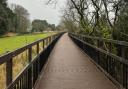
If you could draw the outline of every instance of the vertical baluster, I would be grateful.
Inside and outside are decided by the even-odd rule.
[[[32,65],[28,70],[28,89],[32,89],[32,82],[33,84],[32,77],[33,73],[32,72]],[[28,54],[29,54],[28,56],[29,60],[29,64],[31,62],[32,58],[32,47],[30,47],[29,50]]]
[[[82,48],[84,51],[84,44],[82,41],[82,45],[83,46]],[[82,35],[82,40],[83,41],[84,41],[84,37]]]
[[[36,62],[34,62],[33,65],[33,87],[35,85],[35,81],[36,71]]]
[[[45,40],[45,49],[47,46],[47,37]]]
[[[52,35],[50,38],[50,44],[52,41]]]
[[[26,76],[26,88],[29,89],[29,79],[28,76],[29,78],[28,74],[29,76],[29,71],[26,71],[25,78]]]
[[[37,64],[38,68],[37,71],[38,71],[37,78],[39,76],[40,72],[40,55],[37,60]]]
[[[12,82],[13,70],[12,71],[13,62],[12,61],[13,59],[11,57],[11,59],[7,61],[6,66],[6,86],[7,86]]]
[[[108,58],[108,71],[111,75],[111,70],[112,70],[111,68],[112,64],[111,66],[112,62],[111,64],[112,60],[112,59],[109,55]],[[109,42],[109,51],[111,54],[112,50],[112,44],[113,43]]]
[[[45,41],[43,39],[43,51],[45,46]]]
[[[49,38],[47,38],[47,45],[48,47]]]
[[[51,41],[51,37],[49,37],[49,45]]]
[[[126,67],[126,89],[128,89],[128,65],[126,65],[125,69]]]
[[[49,45],[51,42],[51,37],[49,37]]]
[[[32,47],[31,47],[27,50],[29,51],[28,54],[28,59],[30,63],[32,59]]]
[[[15,84],[13,87],[13,89],[17,89],[17,85]]]
[[[47,37],[45,40],[46,48],[47,46]]]
[[[97,51],[98,56],[97,54],[98,57],[97,58],[97,62],[100,66],[100,62],[101,56],[99,51]],[[100,45],[100,40],[97,40],[97,46],[98,48],[102,45]]]
[[[52,36],[52,42],[54,40],[54,36]]]
[[[18,81],[16,85],[17,85],[17,89],[20,89],[20,81]]]
[[[46,45],[49,45],[49,36],[48,38],[47,41],[48,39],[48,44]]]
[[[127,71],[126,66],[127,65],[123,64],[123,69],[122,74],[123,72],[122,76],[123,74],[123,79],[122,77],[123,81],[122,82],[124,87],[127,87],[127,81],[128,83],[127,78]],[[125,60],[126,56],[126,46],[122,46],[121,49],[121,54],[122,58],[124,58]]]
[[[19,81],[20,81],[20,89],[22,89],[22,76]]]
[[[23,89],[23,74],[22,76],[19,81],[20,81],[20,89]]]
[[[39,53],[39,49],[40,51],[39,47],[39,43],[37,43],[37,56]]]
[[[22,80],[22,88],[25,89],[25,84],[24,75],[23,73]]]
[[[86,45],[84,44],[83,50],[85,53],[86,47]],[[83,35],[83,40],[85,43],[85,37]]]
[[[113,76],[117,81],[117,75],[116,74],[117,70],[116,72],[117,67],[116,69],[116,63],[117,65],[116,59],[113,58],[113,64],[112,62],[113,69],[112,67],[113,71]]]

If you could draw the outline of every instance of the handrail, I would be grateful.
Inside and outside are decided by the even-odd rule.
[[[88,38],[95,40],[98,40],[108,42],[115,43],[113,44],[118,44],[124,46],[128,46],[128,42],[124,41],[115,40],[111,39],[102,38],[98,37],[93,37],[91,36],[78,34],[72,33],[72,35],[75,35]]]
[[[49,37],[54,37],[57,36],[58,34],[56,34],[46,37],[45,38],[38,40],[32,43],[29,44],[21,48],[17,49],[13,51],[3,55],[4,55],[0,56],[0,65],[2,64],[8,60],[9,60],[8,58],[10,58],[15,56],[21,53],[27,49],[31,48],[32,46],[36,45],[37,43],[39,43],[45,40],[45,39],[48,39]],[[59,33],[60,34],[60,33]]]
[[[107,55],[112,57],[121,62],[127,65],[128,65],[128,60],[124,58],[118,56],[107,51],[102,49],[90,44],[91,43],[89,43],[77,38],[78,37],[74,37],[74,38],[87,45],[97,50],[98,51],[99,51]]]
[[[0,65],[5,64],[6,66],[6,77],[5,75],[6,79],[6,88],[9,89],[32,89],[35,85],[37,80],[40,75],[41,72],[43,68],[45,63],[46,63],[47,59],[55,44],[64,32],[60,32],[62,33],[55,34],[53,35],[39,40],[27,45],[12,52],[6,54],[2,56],[0,56]],[[13,78],[13,60],[14,60],[13,58],[24,52],[27,51],[27,57],[28,63],[23,70],[19,73],[17,77]],[[36,48],[36,54],[34,58],[33,57],[33,46],[35,50]],[[34,47],[35,46],[37,47]]]
[[[128,61],[127,54],[126,56],[128,50],[127,45],[128,47],[127,42],[121,41],[116,41],[116,42],[112,40],[113,41],[106,39],[104,40],[105,39],[94,37],[95,38],[88,36],[84,36],[79,34],[79,35],[71,33],[69,33],[69,35],[76,44],[86,53],[91,57],[96,64],[100,66],[100,69],[105,71],[106,75],[117,84],[121,87],[120,88],[124,87],[124,89],[128,89]],[[109,51],[108,51],[104,49],[103,48],[103,42],[107,40],[107,41],[110,44],[111,42],[111,45],[109,45],[110,48]],[[120,50],[115,50],[121,54],[119,55],[115,55],[117,54],[112,53],[113,48],[116,49],[114,48],[118,49],[118,46]],[[92,41],[97,43],[97,45],[93,44],[92,45]],[[113,44],[112,43],[117,45],[115,46],[116,45],[112,45]],[[126,43],[126,44],[124,44],[123,43]],[[120,42],[124,42],[122,43]]]
[[[96,47],[97,46],[102,49],[108,51],[108,52],[116,55],[120,57],[122,57],[126,59],[128,59],[128,54],[124,53],[128,51],[128,42],[124,41],[115,40],[111,39],[102,38],[98,37],[95,37],[83,35],[78,34],[78,35],[73,33],[70,33],[75,36],[76,35],[77,35],[77,36],[79,39],[84,38],[83,40],[87,40],[85,41],[93,45],[95,44],[91,43],[92,42],[96,43]],[[111,48],[114,47],[113,49]],[[107,44],[107,48],[106,46]],[[126,55],[123,55],[124,54]]]

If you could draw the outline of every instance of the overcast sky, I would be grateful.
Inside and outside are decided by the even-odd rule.
[[[14,3],[22,6],[27,9],[30,14],[30,18],[31,20],[35,19],[39,19],[46,20],[50,23],[52,24],[56,24],[57,25],[59,23],[60,19],[61,11],[60,13],[60,8],[63,8],[65,4],[65,1],[67,0],[57,0],[59,1],[57,5],[56,4],[56,8],[55,5],[46,5],[45,2],[47,0],[8,0],[9,3]]]

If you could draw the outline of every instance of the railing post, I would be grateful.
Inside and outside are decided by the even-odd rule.
[[[128,83],[127,79],[128,75],[127,77],[127,65],[123,64],[123,73],[122,71],[123,75],[123,81],[122,82],[124,87],[127,87],[127,81]],[[124,58],[125,60],[126,56],[126,48],[127,47],[123,46],[121,48],[121,54],[122,58]]]
[[[49,38],[47,38],[47,45],[48,47],[49,39]]]
[[[96,56],[98,56],[97,58],[97,62],[100,66],[100,63],[101,55],[99,51],[97,51],[98,55]],[[97,47],[100,48],[101,44],[100,40],[97,40]]]
[[[43,51],[45,46],[45,41],[43,39]]]
[[[48,38],[46,38],[46,48],[48,44]]]
[[[28,70],[28,89],[32,89],[33,82],[32,77],[33,73],[32,70],[32,65]],[[31,46],[28,50],[28,54],[29,64],[32,60],[32,48]]]
[[[38,65],[38,70],[37,71],[39,76],[40,70],[40,57],[38,57],[37,62],[38,62],[37,67]],[[39,43],[37,43],[37,56],[39,53]]]
[[[52,40],[51,41],[52,37],[50,37],[50,44]]]
[[[52,40],[54,40],[54,37],[56,36],[52,36]]]
[[[12,81],[13,72],[12,65],[13,67],[12,57],[11,59],[7,61],[6,66],[6,86],[8,86]]]
[[[31,62],[32,58],[32,48],[31,46],[28,50],[28,56],[29,64]]]
[[[54,37],[54,41],[56,38],[56,34]]]
[[[50,36],[48,39],[48,46],[50,43]]]
[[[83,49],[85,53],[86,47],[86,46],[83,42]],[[85,37],[83,35],[83,40],[85,43]]]
[[[39,49],[40,51],[39,47],[39,43],[37,43],[37,54],[39,54]]]
[[[108,62],[108,66],[107,71],[111,73],[111,65],[112,67],[111,62],[111,57],[109,55],[107,58]],[[109,51],[111,54],[112,50],[112,44],[113,43],[109,42]]]

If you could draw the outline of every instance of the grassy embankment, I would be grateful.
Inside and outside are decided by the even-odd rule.
[[[23,46],[28,44],[34,41],[41,39],[50,35],[55,34],[53,33],[44,33],[42,34],[30,34],[26,35],[16,36],[8,37],[0,38],[0,55],[1,55],[9,51],[12,51],[18,48],[23,47]]]

